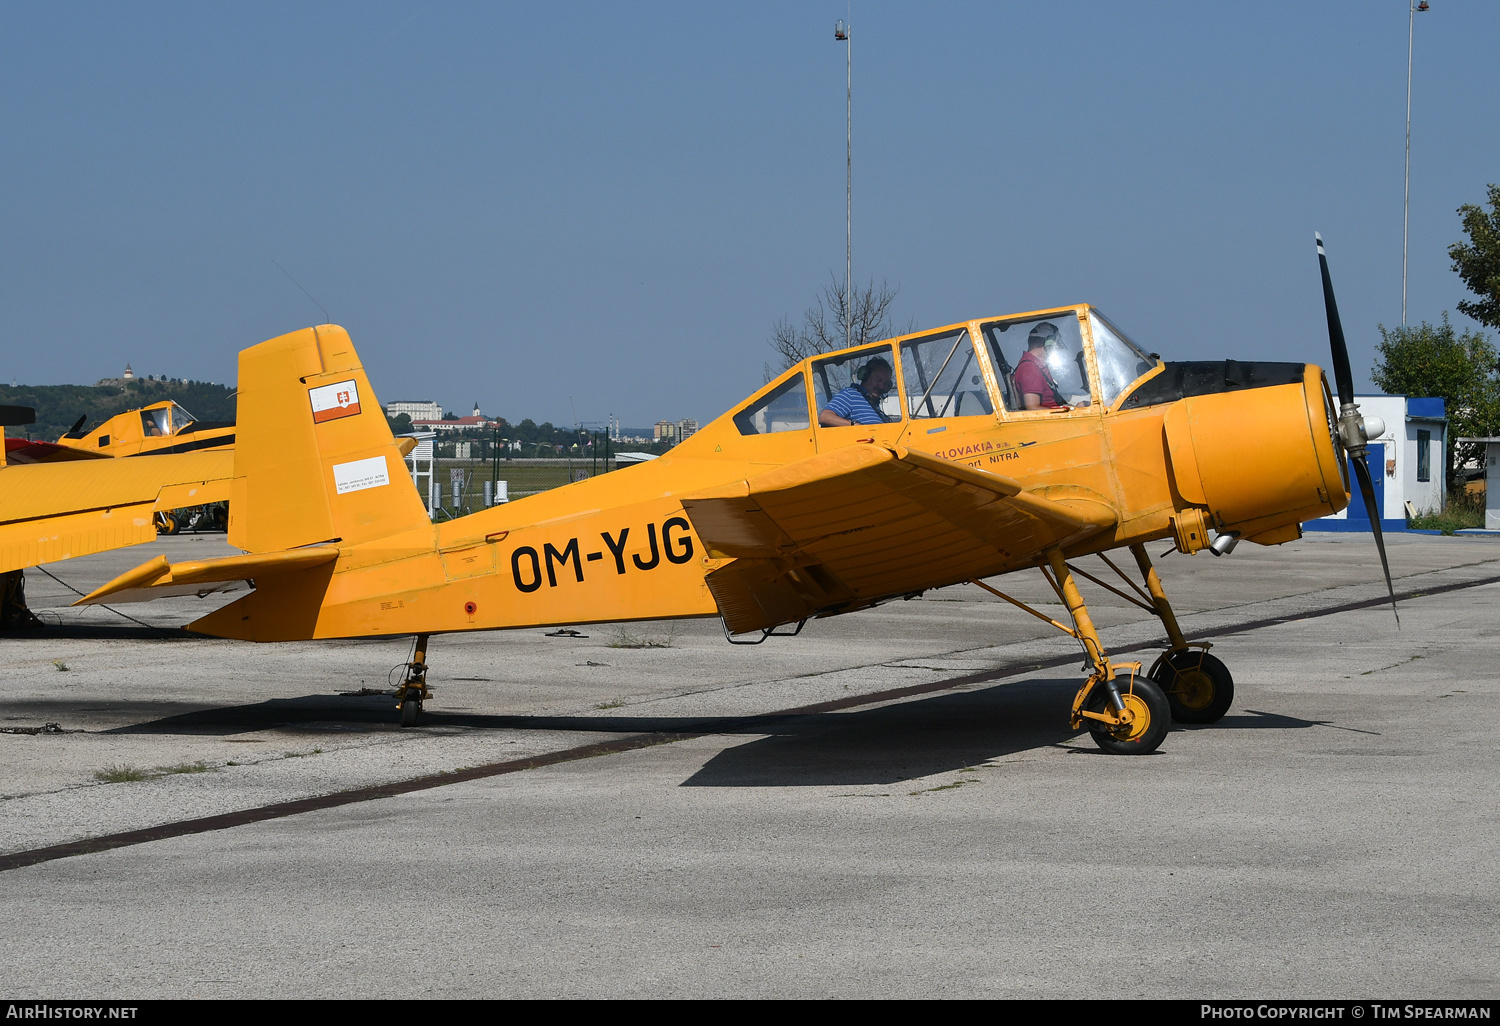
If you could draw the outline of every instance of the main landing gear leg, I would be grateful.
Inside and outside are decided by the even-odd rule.
[[[1075,698],[1072,709],[1072,727],[1076,729],[1087,726],[1096,743],[1111,754],[1148,754],[1156,749],[1164,738],[1170,725],[1170,714],[1166,698],[1155,683],[1139,675],[1139,662],[1112,664],[1109,660],[1068,565],[1060,550],[1054,547],[1045,554],[1052,573],[1049,580],[1068,608],[1075,625],[1075,636],[1083,643],[1094,670]],[[1116,669],[1130,670],[1129,683],[1122,689],[1116,676]]]
[[[407,675],[395,692],[402,727],[411,727],[416,725],[423,701],[433,696],[426,684],[427,666],[425,662],[429,635],[420,633],[416,638],[413,657],[407,668]]]
[[[26,605],[24,570],[19,569],[0,574],[0,630],[10,630],[39,627],[41,623]]]
[[[1188,643],[1181,631],[1157,573],[1143,544],[1130,546],[1149,591],[1152,602],[1166,632],[1170,648],[1157,659],[1148,674],[1164,691],[1174,720],[1181,723],[1202,724],[1212,723],[1222,718],[1232,704],[1234,687],[1232,677],[1226,666],[1209,652],[1210,643]]]

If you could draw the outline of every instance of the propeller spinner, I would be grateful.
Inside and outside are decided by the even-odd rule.
[[[1329,272],[1324,244],[1320,234],[1315,232],[1330,340],[1334,375],[1340,404],[1338,434],[1358,481],[1380,557],[1394,614],[1399,622],[1392,581],[1382,535],[1380,511],[1377,504],[1374,486],[1366,459],[1369,439],[1384,434],[1385,426],[1379,417],[1362,417],[1355,401],[1349,359]]]

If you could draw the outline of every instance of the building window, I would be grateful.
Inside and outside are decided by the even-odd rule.
[[[1431,480],[1431,432],[1427,430],[1417,430],[1417,481],[1422,482],[1427,482]]]

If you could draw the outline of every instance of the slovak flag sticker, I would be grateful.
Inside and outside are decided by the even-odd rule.
[[[355,381],[348,380],[311,389],[310,394],[314,422],[319,423],[360,414],[359,398]]]

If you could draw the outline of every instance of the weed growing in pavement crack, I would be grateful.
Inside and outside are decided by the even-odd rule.
[[[104,782],[125,782],[145,780],[151,776],[149,772],[127,764],[120,764],[106,767],[94,772],[95,779]]]
[[[172,766],[162,767],[157,771],[161,774],[191,774],[211,772],[217,768],[201,760],[190,763],[183,763]]]
[[[66,672],[70,669],[66,662],[61,659],[53,660],[53,664],[56,669],[61,672]]]

